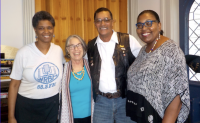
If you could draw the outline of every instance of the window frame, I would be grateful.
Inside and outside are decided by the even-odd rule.
[[[180,32],[179,34],[180,44],[179,42],[180,47],[183,51],[185,55],[189,54],[189,40],[188,42],[189,38],[189,17],[190,9],[192,5],[195,0],[179,0],[179,28]],[[200,86],[200,82],[195,81],[191,81],[189,78],[189,69],[187,66],[188,77],[189,83],[193,85],[195,85]]]

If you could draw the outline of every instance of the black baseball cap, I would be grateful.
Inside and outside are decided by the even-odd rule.
[[[187,65],[195,72],[198,73],[200,73],[200,56],[194,55],[185,55]]]

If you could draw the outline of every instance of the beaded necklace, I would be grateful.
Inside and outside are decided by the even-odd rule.
[[[150,54],[152,52],[158,40],[157,38],[154,44],[154,45],[149,52]]]
[[[157,42],[160,38],[160,33],[159,36],[156,40],[154,44],[154,45],[149,52],[150,54],[152,52],[154,48],[157,43]]]
[[[81,73],[74,72],[72,71],[72,73],[75,79],[79,80],[79,81],[83,79],[85,73],[85,71],[84,71],[84,66]],[[76,75],[80,75],[83,74],[81,78],[76,77]],[[76,75],[75,74],[76,74]]]

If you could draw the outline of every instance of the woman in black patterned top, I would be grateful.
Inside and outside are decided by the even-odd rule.
[[[138,35],[142,41],[146,43],[142,48],[137,58],[134,62],[130,67],[128,71],[128,77],[127,110],[127,116],[131,117],[132,120],[138,123],[175,123],[173,122],[181,123],[188,122],[189,112],[190,108],[190,104],[189,87],[187,75],[185,58],[183,53],[179,46],[175,42],[168,38],[162,35],[161,25],[159,17],[157,13],[151,10],[145,10],[139,14],[137,19],[136,30]]]

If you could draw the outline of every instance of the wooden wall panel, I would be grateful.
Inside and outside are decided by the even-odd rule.
[[[83,3],[84,1],[83,6],[83,10],[87,10],[86,11],[83,11],[84,17],[84,37],[83,38],[85,41],[88,40],[88,31],[89,23],[87,21],[88,17],[88,13],[86,12],[88,12],[87,8],[88,9],[89,6],[87,5],[88,1],[89,0],[84,0]]]
[[[69,17],[67,11],[68,13],[68,9],[69,7],[65,5],[69,5],[68,2],[68,0],[60,0],[60,4],[59,7],[61,8],[57,9],[59,14],[60,14],[59,27],[58,26],[60,37],[60,44],[62,45],[61,47],[64,51],[65,49],[65,42],[69,34],[69,32],[67,28],[69,25]]]
[[[36,12],[43,10],[48,11],[54,17],[56,25],[54,29],[55,38],[53,40],[54,43],[61,46],[64,52],[65,50],[65,42],[68,36],[74,34],[80,35],[86,42],[87,43],[98,35],[98,33],[94,25],[94,12],[100,7],[106,7],[112,11],[113,17],[116,21],[114,24],[113,30],[127,33],[127,0],[35,0],[35,8]]]
[[[128,12],[127,7],[127,3],[124,2],[124,0],[119,0],[119,11],[120,9],[119,14],[119,24],[120,32],[127,33],[128,28],[127,25],[127,18],[128,20],[127,16],[127,12],[128,14],[127,10]]]
[[[107,7],[107,0],[94,0],[94,8],[95,6],[94,11],[95,13],[95,9],[96,10],[101,7]]]
[[[70,16],[70,27],[69,27],[71,34],[75,34],[75,27],[74,29],[75,25],[75,1],[73,0],[69,0],[70,2],[69,1],[70,6],[69,9],[70,9],[68,13]]]
[[[58,10],[60,7],[59,8],[60,0],[56,0],[58,1],[56,2],[53,0],[48,1],[50,2],[49,6],[50,4],[48,12],[50,12],[52,16],[53,16],[55,20],[55,24],[54,33],[55,37],[53,39],[53,43],[54,43],[61,46],[60,41],[61,37],[60,36],[60,30],[59,32],[60,29],[58,28],[62,28],[60,26],[60,19],[59,10]]]
[[[35,0],[35,10],[36,12],[44,10],[42,11],[46,11],[46,0]]]
[[[115,31],[120,31],[119,26],[119,0],[108,0],[107,4],[108,2],[108,7],[112,13],[113,14],[113,18],[115,21],[113,28]]]
[[[86,23],[84,28],[85,32],[85,35],[88,35],[85,37],[85,41],[89,41],[93,39],[96,35],[98,35],[96,28],[95,30],[94,21],[94,10],[95,12],[94,5],[94,0],[84,0],[85,2],[84,10],[86,10],[85,15],[86,13],[86,18],[85,23]]]
[[[84,20],[83,15],[84,17],[83,12],[83,0],[74,0],[75,2],[75,27],[74,25],[75,29],[75,34],[76,34],[82,37],[83,39],[84,37]]]

